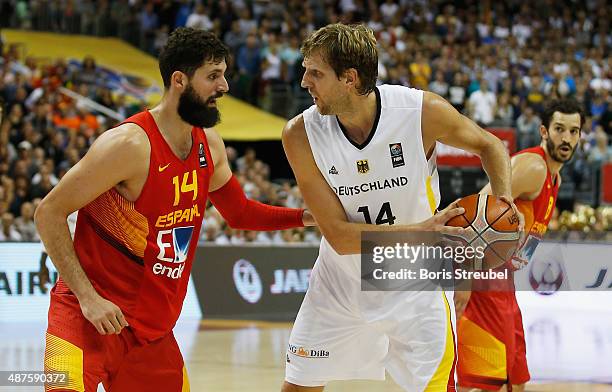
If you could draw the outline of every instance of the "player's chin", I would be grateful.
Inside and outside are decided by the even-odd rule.
[[[570,149],[559,149],[557,154],[562,161],[566,162],[570,160],[572,158],[574,150]]]

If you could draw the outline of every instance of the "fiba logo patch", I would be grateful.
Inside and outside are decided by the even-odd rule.
[[[391,160],[393,168],[399,167],[405,165],[401,143],[395,143],[389,145]]]
[[[544,260],[540,259],[536,259],[531,265],[529,272],[529,282],[534,291],[542,295],[550,295],[560,290],[564,286],[564,282],[566,277],[565,270],[560,262],[555,259],[548,259]]]
[[[234,264],[233,271],[233,278],[236,289],[243,299],[250,303],[257,303],[260,299],[262,295],[262,283],[258,273],[254,266],[248,261],[244,259],[240,259]]]
[[[161,263],[154,264],[153,269],[154,274],[159,275],[165,275],[170,278],[177,279],[181,277],[184,269],[184,264],[187,258],[193,233],[194,226],[188,226],[186,227],[176,227],[170,230],[162,230],[158,231],[157,244],[159,248],[159,252],[157,259],[161,261],[181,265],[174,267],[168,266]]]
[[[199,148],[198,152],[199,160],[199,165],[201,168],[209,166],[207,164],[205,150],[204,145],[203,143],[199,143]]]

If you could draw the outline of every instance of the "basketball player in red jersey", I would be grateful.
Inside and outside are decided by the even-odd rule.
[[[458,324],[458,383],[462,392],[478,389],[498,391],[507,383],[507,390],[522,392],[525,384],[530,378],[526,360],[526,348],[521,315],[513,289],[498,291],[474,291],[469,297],[469,291],[460,294],[467,305]],[[541,145],[523,150],[512,157],[512,196],[518,208],[525,216],[526,239],[523,244],[531,247],[540,240],[546,231],[556,200],[561,179],[560,171],[564,163],[571,159],[578,145],[583,118],[581,108],[576,101],[567,99],[551,102],[544,112],[540,132],[542,139]],[[528,259],[513,259],[516,268],[526,264]],[[491,193],[491,188],[488,184],[480,193]],[[458,315],[463,309],[457,309]]]
[[[229,89],[224,75],[228,50],[212,33],[185,27],[174,32],[158,58],[165,91],[160,104],[151,110],[139,113],[99,137],[82,160],[69,171],[38,207],[35,218],[43,242],[61,277],[52,290],[46,338],[45,371],[68,372],[68,383],[61,386],[46,385],[46,390],[63,391],[96,391],[99,383],[103,383],[107,391],[187,391],[189,387],[182,357],[172,332],[181,310],[208,197],[232,227],[255,230],[275,230],[313,224],[312,216],[303,210],[267,206],[247,199],[229,167],[222,138],[211,128],[220,120],[216,102]],[[79,210],[74,243],[70,239],[66,218],[74,210]]]

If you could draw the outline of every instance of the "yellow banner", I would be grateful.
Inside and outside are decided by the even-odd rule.
[[[87,55],[93,56],[97,64],[117,72],[139,76],[153,89],[158,86],[158,91],[163,91],[163,85],[158,67],[157,59],[116,38],[102,38],[78,35],[69,35],[5,29],[2,31],[6,44],[19,44],[26,55],[53,61],[58,58],[82,60]],[[216,128],[225,140],[249,141],[262,140],[279,140],[286,120],[229,96],[225,96],[218,102],[221,113],[222,122]],[[160,93],[150,93],[146,96],[151,107],[155,105],[161,97]]]

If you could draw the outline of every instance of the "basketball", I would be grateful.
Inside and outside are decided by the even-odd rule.
[[[458,200],[458,206],[464,208],[464,213],[449,220],[445,225],[472,229],[460,239],[466,246],[479,247],[484,247],[484,257],[482,261],[482,266],[477,268],[486,270],[496,268],[502,265],[511,258],[517,248],[519,239],[519,218],[508,203],[496,196],[479,194],[473,194]]]

